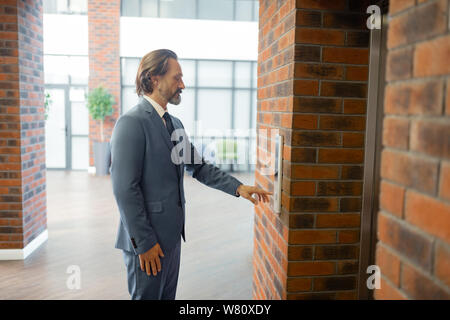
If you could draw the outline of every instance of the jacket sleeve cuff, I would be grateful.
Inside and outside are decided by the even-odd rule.
[[[240,183],[236,186],[235,193],[235,195],[236,197],[240,197],[240,194],[238,194],[237,190],[239,187],[240,186],[244,184],[242,183],[238,182]]]
[[[145,241],[136,242],[136,241],[133,237],[131,240],[134,251],[136,255],[142,254],[146,252],[155,246],[158,242],[155,236],[150,236],[150,237],[144,240]]]

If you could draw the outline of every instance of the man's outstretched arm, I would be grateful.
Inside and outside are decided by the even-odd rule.
[[[272,195],[273,193],[254,186],[245,185],[237,179],[212,164],[205,161],[203,157],[201,157],[192,143],[189,142],[185,144],[188,145],[190,149],[190,153],[191,157],[190,161],[185,161],[186,170],[192,173],[192,176],[207,186],[217,189],[237,197],[241,196],[246,199],[257,205],[259,201],[269,202],[268,195]],[[252,197],[254,193],[258,197],[256,198]],[[186,134],[184,138],[188,139]]]

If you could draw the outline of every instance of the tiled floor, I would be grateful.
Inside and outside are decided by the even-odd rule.
[[[47,171],[48,241],[24,261],[0,261],[0,299],[130,299],[127,290],[125,268],[120,250],[114,249],[114,244],[119,215],[112,191],[110,177],[97,177],[89,175],[85,172]],[[182,243],[181,269],[178,286],[177,299],[252,299],[252,290],[253,219],[254,215],[253,205],[245,199],[233,197],[222,192],[205,186],[186,174],[185,178],[186,206],[186,243]],[[71,274],[67,273],[69,266],[79,266],[81,273],[81,289],[68,289],[67,282]],[[252,173],[232,174],[246,184],[253,184],[254,178]]]

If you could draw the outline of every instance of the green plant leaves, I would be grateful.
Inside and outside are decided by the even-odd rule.
[[[92,90],[91,90],[87,96],[87,107],[91,116],[95,120],[104,120],[106,116],[112,115],[113,109],[112,107],[115,102],[114,98],[106,89],[100,86]]]

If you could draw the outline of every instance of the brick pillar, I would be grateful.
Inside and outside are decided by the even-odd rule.
[[[260,7],[258,72],[258,129],[279,129],[285,140],[283,160],[282,209],[280,216],[273,212],[273,204],[256,206],[253,293],[253,299],[357,299],[357,291],[363,163],[369,48],[369,31],[366,26],[366,14],[367,2],[352,0],[318,1],[297,0],[275,1],[261,0]],[[261,173],[261,166],[258,164],[254,179],[259,186],[273,190],[273,180]],[[265,140],[258,137],[258,160],[273,151],[265,149]]]
[[[378,216],[378,240],[375,263],[381,268],[381,289],[375,291],[375,299],[450,299],[450,67],[449,0],[435,0],[415,5],[415,1],[391,1],[389,10],[388,51],[384,108],[384,125],[381,173],[380,209]]]
[[[120,0],[105,1],[95,0],[88,0],[89,49],[89,91],[101,85],[109,91],[114,97],[116,103],[113,107],[113,114],[105,119],[104,128],[104,137],[105,141],[110,141],[114,125],[120,114],[120,47],[119,38],[120,26]],[[93,141],[101,141],[100,125],[100,121],[93,121],[90,116],[89,129],[89,166],[94,166],[93,145]]]
[[[46,208],[45,140],[43,61],[42,14],[42,1],[25,1],[11,0],[0,3],[0,259],[23,259],[47,239]]]

